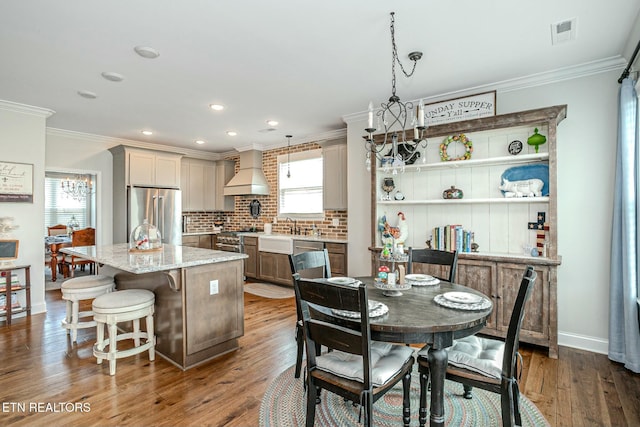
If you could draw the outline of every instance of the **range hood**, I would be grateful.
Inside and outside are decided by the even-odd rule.
[[[257,150],[240,151],[239,171],[225,186],[223,192],[225,196],[236,195],[269,195],[269,187],[265,176],[262,169],[262,152]]]

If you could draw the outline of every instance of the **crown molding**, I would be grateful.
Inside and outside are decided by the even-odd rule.
[[[497,93],[503,93],[551,84],[559,82],[617,70],[623,70],[627,63],[621,55],[603,59],[568,67],[543,72],[478,86],[448,92],[428,97],[422,98],[423,102],[430,103],[474,94],[491,90],[496,90]],[[347,124],[360,121],[366,120],[367,115],[367,111],[353,113],[342,116],[343,121]],[[417,99],[411,101],[415,104],[420,101]]]
[[[19,113],[26,114],[47,118],[55,114],[55,111],[50,109],[23,104],[12,102],[10,101],[0,100],[0,110],[2,110]]]
[[[68,130],[53,128],[46,128],[47,135],[76,139],[88,142],[103,144],[111,147],[119,145],[125,145],[130,147],[181,154],[186,157],[207,160],[219,160],[223,158],[219,153],[214,153],[203,151],[178,147],[118,138]]]

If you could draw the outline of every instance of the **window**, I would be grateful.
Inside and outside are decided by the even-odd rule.
[[[278,204],[278,213],[283,216],[316,217],[323,215],[323,161],[321,149],[309,151],[278,156],[278,189],[279,193]],[[286,176],[290,172],[290,177]]]
[[[77,221],[79,228],[92,227],[95,223],[95,192],[79,200],[74,199],[65,193],[62,189],[62,182],[68,179],[86,179],[91,180],[95,189],[95,180],[93,175],[84,175],[70,174],[55,172],[45,172],[45,227],[52,226],[58,224],[68,224],[74,216]]]

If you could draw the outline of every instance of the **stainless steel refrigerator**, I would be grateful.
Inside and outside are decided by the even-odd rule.
[[[128,204],[127,231],[129,236],[133,230],[145,220],[157,227],[160,233],[162,242],[167,244],[182,245],[182,230],[181,223],[182,219],[181,194],[181,190],[138,187],[132,187],[128,189],[128,196],[127,200]]]

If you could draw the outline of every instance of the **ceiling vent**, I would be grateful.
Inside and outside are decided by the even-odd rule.
[[[552,45],[556,45],[562,43],[574,40],[576,39],[577,23],[577,18],[571,18],[571,19],[558,22],[551,25]]]

